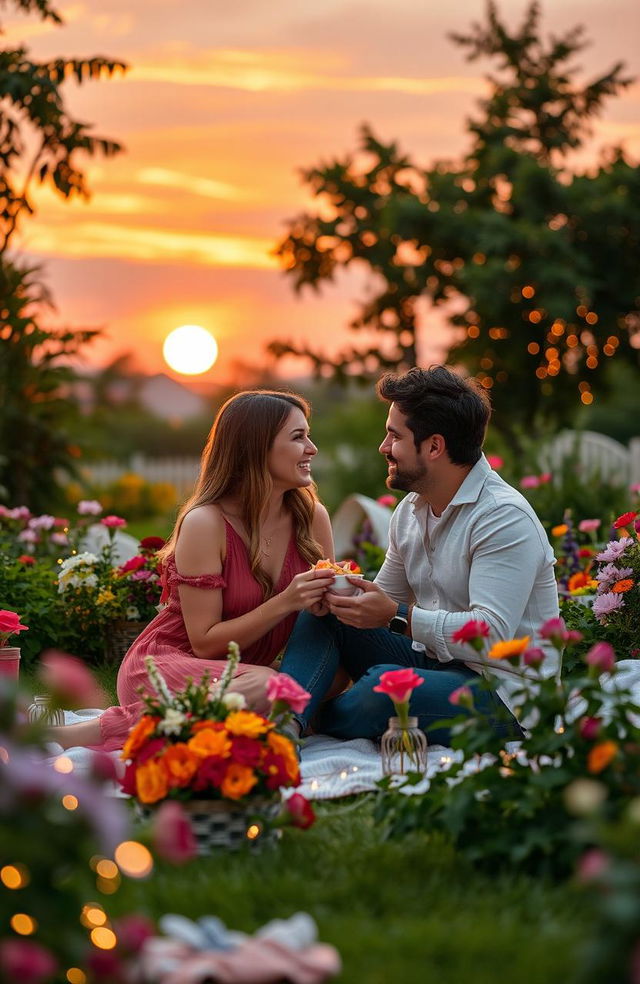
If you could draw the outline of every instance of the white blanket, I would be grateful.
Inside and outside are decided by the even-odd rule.
[[[297,790],[310,799],[332,799],[373,790],[381,776],[381,760],[378,747],[374,742],[364,739],[344,741],[324,736],[314,736],[305,740],[301,756],[302,785]],[[628,660],[618,661],[618,671],[614,678],[603,678],[603,689],[612,689],[612,684],[630,690],[635,701],[640,705],[640,660]],[[424,781],[408,789],[407,793],[424,793],[429,785],[429,777],[441,769],[447,768],[457,752],[440,745],[431,745],[428,750],[428,761]],[[84,747],[69,748],[65,753],[74,764],[74,770],[81,774],[87,773],[92,753]],[[95,717],[101,713],[101,709],[86,709],[75,712],[66,712],[66,724]],[[118,751],[112,754],[120,772],[125,770]],[[62,748],[52,743],[49,747],[52,757],[62,753]],[[507,745],[510,751],[516,751],[518,742]],[[574,714],[582,713],[578,703],[574,707]],[[114,786],[113,794],[122,795]]]
[[[331,799],[373,790],[382,774],[379,748],[374,742],[364,739],[344,741],[320,735],[306,739],[301,754],[301,766],[302,784],[297,790],[310,799]],[[426,778],[441,768],[447,766],[451,760],[452,750],[439,745],[429,746]],[[81,775],[88,773],[92,752],[84,747],[73,747],[63,752],[73,762],[75,772]],[[66,723],[71,724],[100,716],[101,709],[89,708],[73,712],[65,712]],[[51,742],[48,746],[52,759],[63,753],[61,746]],[[120,751],[111,753],[119,773],[124,772],[124,765],[120,758]],[[411,790],[422,793],[428,786],[428,779],[423,782]],[[113,795],[122,795],[114,785]]]

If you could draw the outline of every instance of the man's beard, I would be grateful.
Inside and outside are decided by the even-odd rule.
[[[392,474],[388,474],[386,481],[386,486],[390,489],[409,492],[414,491],[418,491],[424,486],[428,471],[427,467],[423,464],[412,470],[401,470],[398,466],[396,462],[390,462],[396,465],[396,471]]]

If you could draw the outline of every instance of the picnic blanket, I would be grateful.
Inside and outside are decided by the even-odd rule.
[[[298,789],[306,798],[319,800],[339,798],[376,789],[376,782],[382,777],[379,745],[366,739],[343,740],[317,735],[304,740],[301,754],[301,768],[302,784]],[[602,689],[628,688],[635,702],[640,705],[640,660],[619,660],[615,677],[602,677]],[[429,785],[429,778],[441,769],[446,769],[459,753],[440,745],[429,745],[425,778],[422,782],[405,790],[408,794],[425,792]],[[74,771],[82,774],[88,771],[92,753],[85,747],[68,748],[65,753],[74,764]],[[98,716],[102,711],[96,707],[73,712],[65,712],[66,724]],[[49,749],[52,759],[63,752],[62,747],[50,742]],[[581,698],[577,694],[572,710],[576,716],[582,713]],[[125,771],[118,751],[112,754],[119,770]],[[516,752],[519,742],[507,743],[507,750]],[[120,791],[114,786],[114,795]]]
[[[306,738],[301,751],[301,767],[302,785],[296,789],[309,799],[333,799],[373,790],[381,776],[381,759],[378,744],[365,738],[345,741],[321,735]],[[428,763],[424,782],[412,789],[417,792],[423,792],[428,786],[428,777],[439,769],[448,765],[455,752],[440,745],[431,745],[428,750]],[[92,752],[85,747],[72,747],[63,752],[72,762],[76,773],[82,775],[88,773]],[[73,712],[65,711],[65,722],[69,724],[94,718],[102,713],[100,709],[89,708]],[[124,773],[124,764],[120,759],[120,752],[110,752],[119,774]],[[62,747],[52,742],[47,746],[52,759],[63,753]],[[122,795],[114,785],[113,791],[115,795]]]

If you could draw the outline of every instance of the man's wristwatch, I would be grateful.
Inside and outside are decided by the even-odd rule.
[[[405,635],[409,624],[408,613],[408,608],[407,604],[399,603],[395,614],[388,623],[388,627],[391,632],[398,634]]]

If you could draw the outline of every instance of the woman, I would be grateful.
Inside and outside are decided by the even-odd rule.
[[[328,512],[316,497],[310,466],[317,449],[309,437],[309,406],[298,394],[270,391],[251,391],[238,394],[227,401],[217,415],[203,452],[199,478],[193,495],[181,509],[172,534],[162,552],[165,608],[152,620],[126,654],[117,677],[117,692],[121,706],[108,708],[99,719],[51,729],[51,738],[63,745],[97,745],[106,750],[120,749],[142,710],[139,688],[149,689],[144,657],[151,654],[172,690],[182,689],[188,676],[198,681],[206,671],[216,680],[223,671],[229,641],[238,642],[242,658],[232,685],[255,710],[266,710],[265,687],[299,611],[323,612],[322,596],[334,577],[330,571],[311,569],[316,559],[333,555],[333,540]]]

